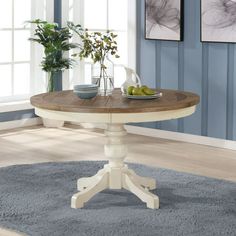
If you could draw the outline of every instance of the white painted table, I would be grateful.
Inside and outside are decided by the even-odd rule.
[[[76,122],[106,123],[107,127],[105,133],[107,137],[107,142],[104,149],[105,155],[109,161],[96,175],[89,177],[79,179],[77,184],[79,192],[72,196],[71,203],[71,208],[82,208],[86,202],[90,200],[94,195],[106,189],[125,189],[133,193],[144,202],[145,202],[148,208],[155,209],[159,209],[159,198],[148,190],[156,189],[156,183],[154,179],[139,176],[123,162],[127,154],[127,145],[123,141],[126,134],[124,127],[124,123],[141,122],[147,122],[174,119],[189,116],[195,112],[196,106],[199,102],[199,96],[192,93],[168,90],[160,90],[163,94],[162,98],[148,101],[140,100],[130,100],[123,98],[119,90],[115,90],[111,97],[99,97],[89,100],[82,100],[75,96],[72,91],[64,91],[37,95],[31,98],[31,103],[35,108],[35,112],[38,116],[51,119]]]

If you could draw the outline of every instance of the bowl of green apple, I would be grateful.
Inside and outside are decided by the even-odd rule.
[[[126,94],[124,94],[124,97],[131,99],[141,99],[139,100],[153,99],[160,98],[162,95],[162,93],[155,91],[157,90],[152,89],[145,85],[141,86],[129,86],[126,91]]]

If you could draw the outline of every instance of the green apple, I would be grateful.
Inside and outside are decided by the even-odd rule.
[[[143,85],[140,87],[142,90],[142,92],[145,88],[149,88],[145,85]]]
[[[155,95],[155,91],[147,87],[143,89],[143,92],[147,95]]]
[[[145,96],[145,95],[142,90],[141,88],[134,88],[132,91],[132,95],[141,96]]]
[[[127,90],[128,95],[132,95],[132,92],[135,87],[133,86],[129,86]]]

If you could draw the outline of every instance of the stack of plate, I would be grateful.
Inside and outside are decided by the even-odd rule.
[[[74,92],[79,98],[84,99],[90,99],[96,96],[98,92],[98,86],[94,84],[85,84],[83,85],[75,85],[74,88]]]

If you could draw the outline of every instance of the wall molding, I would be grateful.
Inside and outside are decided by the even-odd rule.
[[[30,126],[41,125],[42,123],[42,122],[41,118],[37,117],[35,118],[29,118],[18,120],[4,122],[0,122],[0,131],[8,130],[18,128],[28,127]]]
[[[207,146],[232,150],[236,150],[236,141],[226,140],[203,136],[189,134],[177,132],[160,130],[161,129],[156,129],[141,127],[130,125],[125,125],[125,129],[126,129],[128,133],[133,134],[141,135],[150,137],[164,139],[176,141],[189,143],[202,145]],[[84,128],[92,128],[105,129],[107,125],[103,124],[79,123],[75,122],[69,122],[70,124],[79,125]]]
[[[140,135],[157,138],[172,140],[177,141],[190,143],[208,146],[219,148],[222,148],[232,150],[236,150],[236,141],[227,140],[208,137],[177,132],[167,131],[156,129],[147,128],[128,125],[125,126],[125,127],[128,133]]]

